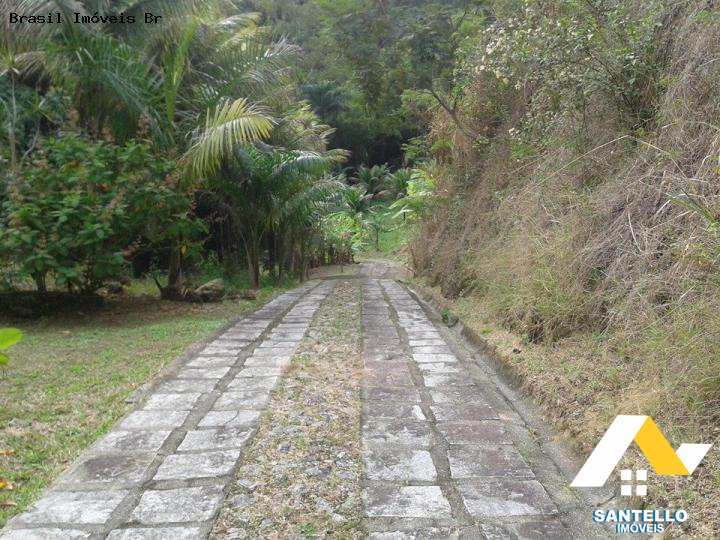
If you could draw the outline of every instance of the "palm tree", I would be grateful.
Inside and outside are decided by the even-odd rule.
[[[20,152],[22,142],[18,129],[19,117],[24,104],[19,104],[21,87],[25,78],[34,75],[41,60],[41,53],[39,46],[43,33],[34,29],[29,25],[11,25],[7,16],[3,16],[0,35],[0,122],[2,122],[0,133],[7,140],[10,157],[10,172],[16,173],[21,159]],[[18,8],[13,0],[0,0],[0,12],[6,14]]]
[[[96,35],[71,32],[62,35],[62,47],[53,51],[58,67],[53,71],[63,74],[66,86],[75,88],[81,116],[92,132],[99,133],[108,125],[116,137],[130,135],[144,123],[158,151],[179,159],[180,173],[174,177],[175,188],[192,199],[193,193],[206,177],[214,173],[223,161],[231,158],[235,149],[246,143],[259,140],[269,134],[275,122],[269,109],[258,102],[279,78],[295,49],[286,42],[273,42],[256,26],[254,17],[242,15],[224,16],[221,2],[207,2],[197,9],[199,2],[183,2],[171,11],[172,15],[163,34],[136,36]],[[170,244],[168,284],[160,290],[165,298],[183,298],[182,248],[187,242],[182,227],[169,230],[165,241]],[[127,45],[122,39],[137,39],[140,47]],[[62,64],[63,60],[72,57],[81,58],[78,63]],[[133,2],[133,9],[142,2]]]
[[[340,87],[336,81],[320,81],[303,85],[300,89],[301,93],[310,103],[313,109],[323,120],[328,121],[333,119],[346,110],[349,97],[346,92]]]
[[[405,168],[396,170],[394,173],[388,175],[391,184],[394,197],[396,199],[403,197],[407,192],[408,185],[412,177],[412,169]]]
[[[352,179],[354,183],[363,185],[372,198],[377,199],[382,198],[386,193],[387,182],[389,171],[387,165],[375,165],[371,167],[361,166],[357,168],[356,175]]]
[[[235,150],[234,159],[226,160],[212,177],[213,185],[224,202],[226,210],[232,219],[237,234],[243,245],[253,286],[257,288],[260,283],[260,265],[263,243],[269,233],[279,234],[301,230],[320,195],[331,188],[330,183],[321,186],[314,181],[338,158],[333,155],[315,151],[288,150],[269,147],[246,147]]]
[[[372,194],[368,193],[364,186],[347,186],[341,193],[340,206],[340,211],[345,213],[357,220],[361,220],[363,216],[371,211]]]
[[[274,40],[269,32],[257,25],[257,15],[235,13],[232,4],[220,1],[178,0],[126,0],[121,8],[127,14],[143,11],[162,12],[166,20],[162,33],[144,25],[74,25],[72,14],[114,13],[119,11],[116,2],[97,2],[93,0],[23,0],[23,12],[28,14],[61,11],[67,24],[49,25],[37,39],[25,39],[14,26],[1,36],[2,72],[11,81],[8,100],[0,83],[0,93],[14,167],[18,160],[17,117],[14,113],[15,85],[25,82],[21,80],[20,59],[38,74],[26,83],[32,86],[41,80],[62,88],[70,98],[78,125],[93,136],[122,140],[134,136],[151,140],[158,153],[178,160],[178,169],[167,181],[190,201],[198,187],[208,182],[228,198],[217,203],[229,206],[245,248],[254,284],[258,286],[261,243],[269,231],[279,234],[285,229],[296,231],[282,240],[302,238],[300,232],[322,201],[319,173],[346,155],[341,151],[325,151],[326,141],[332,130],[320,122],[307,104],[296,104],[287,75],[298,48],[284,40]],[[162,289],[165,296],[182,297],[182,227],[167,231],[163,241],[170,245],[168,285]]]

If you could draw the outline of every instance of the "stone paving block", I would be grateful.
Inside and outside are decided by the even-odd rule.
[[[382,386],[383,387],[365,387],[363,394],[363,398],[367,401],[400,401],[406,403],[421,403],[420,393],[415,388]]]
[[[176,375],[178,379],[220,379],[231,369],[228,367],[217,367],[213,368],[185,368],[180,370]]]
[[[432,388],[442,388],[448,386],[475,386],[473,379],[466,373],[445,373],[435,374],[425,373],[423,376],[425,386]]]
[[[456,356],[452,354],[440,354],[412,353],[412,359],[419,363],[435,363],[439,362],[450,363],[456,363],[458,360]]]
[[[481,526],[483,534],[487,540],[544,540],[548,539],[559,540],[575,540],[578,536],[571,533],[557,520],[552,521],[536,520],[521,520],[523,521],[500,524],[491,524],[485,523]]]
[[[278,313],[277,311],[273,312],[262,308],[251,316],[239,322],[226,331],[225,334],[232,332],[238,332],[262,329],[266,328],[270,326]]]
[[[392,361],[382,360],[364,360],[364,369],[369,372],[375,371],[380,372],[385,372],[392,371],[405,374],[409,374],[410,372],[408,364],[408,359],[400,357]]]
[[[444,341],[440,333],[435,331],[434,332],[424,331],[420,332],[414,331],[407,331],[406,333],[408,341],[423,340],[439,340]]]
[[[423,372],[428,373],[457,373],[461,371],[458,366],[454,364],[442,363],[440,362],[436,363],[422,363],[418,364],[419,369]]]
[[[430,407],[434,415],[438,422],[476,422],[482,420],[498,419],[499,418],[496,412],[491,406],[484,404],[469,403],[465,404],[449,403],[442,403],[440,404],[434,404]]]
[[[447,343],[442,339],[438,338],[436,339],[410,339],[408,344],[412,347],[421,347],[434,345],[438,345],[443,346]]]
[[[414,383],[410,374],[404,368],[400,371],[388,370],[366,370],[364,373],[364,378],[363,382],[368,386],[377,386],[381,387],[388,386],[398,387],[402,386],[409,387],[414,387]]]
[[[502,422],[493,420],[485,420],[480,422],[456,423],[449,423],[441,422],[436,425],[447,444],[456,445],[468,445],[477,444],[488,445],[511,444],[511,441],[503,426]]]
[[[19,529],[0,531],[0,540],[76,540],[90,538],[91,533],[84,531],[71,529],[49,528],[37,528],[33,529]]]
[[[128,431],[114,430],[109,433],[92,446],[92,451],[97,453],[148,452],[157,452],[160,448],[171,432],[167,430],[149,431],[144,431],[138,430]]]
[[[435,328],[426,316],[421,312],[409,311],[400,308],[398,311],[398,321],[404,328],[411,329],[421,329],[433,331]]]
[[[304,332],[274,332],[270,335],[270,339],[276,340],[289,341],[299,341],[304,337]]]
[[[211,343],[217,345],[228,346],[236,348],[243,348],[250,344],[253,340],[250,339],[240,338],[228,335],[222,335],[216,339]]]
[[[393,324],[392,319],[389,317],[384,315],[380,316],[372,315],[374,316],[366,316],[363,321],[363,331],[366,336],[368,332],[373,333],[382,333],[386,332],[393,333],[397,333],[397,330]]]
[[[542,485],[537,480],[524,480],[484,478],[480,480],[463,480],[457,483],[465,505],[470,514],[476,518],[520,516],[529,515],[549,515],[557,512],[557,508],[550,498]]]
[[[83,482],[117,483],[129,484],[141,482],[150,464],[155,457],[155,453],[131,453],[129,454],[119,454],[92,456],[77,463],[66,473],[59,478],[58,483],[65,484]]]
[[[411,449],[400,447],[384,447],[363,450],[363,459],[366,477],[373,480],[392,481],[426,481],[431,482],[437,479],[437,472],[429,452],[425,450]]]
[[[256,331],[246,330],[237,330],[239,331],[232,330],[227,332],[224,336],[231,339],[247,341],[249,343],[259,338],[262,333],[264,328]]]
[[[242,349],[241,347],[236,347],[217,345],[210,345],[203,349],[201,352],[202,355],[221,356],[228,356],[237,357],[240,353]]]
[[[150,395],[143,408],[147,410],[191,410],[202,394],[196,393],[161,394],[158,393]]]
[[[422,411],[419,405],[407,404],[399,402],[392,402],[388,401],[382,402],[366,402],[363,403],[363,414],[367,417],[402,418],[410,420],[425,420],[425,416]]]
[[[310,325],[309,321],[307,322],[294,322],[282,323],[278,325],[275,329],[276,332],[298,332],[296,333],[304,332],[308,329]]]
[[[276,347],[278,348],[259,348],[254,350],[251,356],[257,358],[270,357],[278,357],[291,358],[294,352],[295,347],[286,347],[282,348]]]
[[[275,367],[250,367],[244,368],[236,375],[236,379],[239,378],[266,377],[276,377],[282,375],[283,369]]]
[[[510,445],[503,445],[494,447],[468,445],[448,449],[448,456],[452,478],[459,479],[485,477],[508,477],[526,479],[533,479],[534,475],[521,456],[517,449]]]
[[[366,418],[363,423],[362,430],[363,443],[370,446],[377,445],[398,445],[418,448],[430,446],[430,430],[427,422],[400,419]]]
[[[363,353],[362,359],[364,363],[374,362],[381,362],[385,364],[391,364],[400,362],[405,363],[410,359],[410,356],[405,354],[402,348],[402,343],[399,342],[391,345],[381,345],[376,348],[364,350]],[[397,352],[389,353],[393,348]]]
[[[370,355],[374,356],[377,359],[381,359],[404,358],[405,356],[402,350],[402,344],[400,339],[387,339],[373,338],[371,342],[364,347],[362,354],[362,358],[365,359]]]
[[[417,333],[423,333],[427,335],[431,333],[439,333],[431,323],[425,323],[408,321],[404,321],[400,323],[406,331],[408,333],[416,334]]]
[[[423,527],[408,529],[370,532],[368,536],[368,540],[477,540],[484,539],[482,534],[476,526],[467,526],[463,527]]]
[[[241,449],[254,431],[250,428],[227,428],[207,429],[188,432],[177,450],[181,452],[190,451],[216,450],[231,449]]]
[[[291,348],[295,348],[299,342],[295,341],[282,340],[276,341],[278,340],[268,339],[259,346],[256,350],[259,350],[267,348],[279,348],[284,349]]]
[[[158,385],[156,392],[161,393],[197,392],[202,393],[211,392],[217,383],[215,380],[202,380],[180,379],[172,379],[163,382]]]
[[[238,362],[238,358],[234,356],[199,356],[186,363],[187,367],[202,368],[232,367]]]
[[[248,390],[256,390],[265,389],[272,390],[277,384],[279,380],[279,377],[254,377],[250,378],[237,378],[231,381],[228,387],[229,389]]]
[[[62,491],[50,492],[32,505],[29,510],[18,518],[20,522],[28,524],[32,523],[61,524],[65,523],[78,525],[101,524],[105,523],[112,513],[129,492],[125,490],[109,490],[105,491],[80,492]]]
[[[363,328],[363,334],[366,335],[369,333],[389,331],[388,332],[397,334],[398,332],[395,328],[391,318],[386,314],[381,315],[372,315],[364,317],[362,326]]]
[[[464,404],[469,403],[490,405],[478,386],[447,386],[440,388],[434,388],[430,389],[430,395],[434,403],[460,403]]]
[[[269,390],[230,390],[220,395],[220,396],[213,405],[213,410],[226,410],[255,409],[261,410],[266,407],[269,400]]]
[[[226,450],[195,454],[175,454],[167,456],[160,466],[153,480],[187,480],[195,478],[216,477],[230,474],[240,456],[240,452],[236,450]]]
[[[205,537],[202,533],[201,529],[197,527],[159,527],[157,528],[138,528],[120,529],[112,531],[107,538],[109,540],[199,540]]]
[[[394,326],[388,309],[383,311],[373,312],[365,312],[363,318],[363,329],[385,329],[394,330]]]
[[[119,426],[120,430],[139,429],[173,429],[183,424],[188,415],[188,411],[173,411],[139,410],[132,413],[121,422]]]
[[[203,419],[199,422],[199,427],[243,427],[247,428],[252,427],[257,423],[260,415],[260,411],[244,410],[239,411],[209,411]]]
[[[165,490],[149,490],[144,492],[137,506],[132,514],[131,519],[141,524],[175,523],[205,521],[212,518],[222,501],[223,497],[223,491],[221,486],[206,486]]]
[[[451,349],[447,346],[443,345],[440,346],[436,345],[432,345],[430,346],[413,346],[412,349],[413,353],[418,354],[453,354]]]
[[[364,331],[365,339],[386,338],[398,338],[399,335],[397,331],[390,329],[382,329],[376,328],[376,329],[365,327]]]
[[[391,367],[400,365],[405,368],[407,361],[411,358],[400,351],[390,354],[385,351],[377,353],[369,353],[365,351],[362,356],[363,363],[367,367],[387,366]],[[396,346],[400,349],[400,344]]]
[[[287,366],[291,363],[291,356],[286,356],[251,357],[246,360],[244,364],[245,367],[266,367],[283,368]]]
[[[367,516],[374,517],[422,518],[429,516],[436,518],[451,518],[451,509],[439,486],[406,486],[394,484],[371,482],[366,487],[363,496]]]

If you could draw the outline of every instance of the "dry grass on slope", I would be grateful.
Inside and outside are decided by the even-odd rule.
[[[576,140],[577,121],[559,114],[554,120],[553,142],[532,158],[515,159],[512,139],[506,135],[517,119],[511,114],[482,155],[460,146],[447,161],[439,187],[441,208],[423,224],[422,241],[412,246],[417,268],[452,301],[454,306],[500,347],[521,348],[524,354],[508,354],[508,361],[557,421],[588,451],[616,413],[651,414],[674,442],[703,442],[717,445],[690,481],[656,479],[651,489],[652,505],[684,506],[692,514],[688,532],[700,538],[720,534],[720,460],[717,449],[720,439],[720,120],[720,60],[720,10],[702,2],[692,2],[675,21],[670,60],[664,75],[665,91],[658,104],[656,127],[649,134],[623,131],[600,98],[590,112],[583,145]],[[452,139],[452,123],[438,116],[434,135]]]

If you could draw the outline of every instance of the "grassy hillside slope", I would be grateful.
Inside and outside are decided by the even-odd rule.
[[[440,108],[435,113],[430,143],[452,150],[436,156],[441,164],[434,207],[410,251],[415,267],[498,345],[515,343],[510,362],[562,428],[573,434],[584,452],[589,452],[616,413],[652,415],[676,447],[682,442],[704,442],[716,445],[691,479],[651,478],[649,505],[684,506],[691,514],[683,533],[705,538],[719,535],[720,469],[720,159],[720,9],[710,1],[495,1],[492,25],[458,71],[458,106],[453,115]]]

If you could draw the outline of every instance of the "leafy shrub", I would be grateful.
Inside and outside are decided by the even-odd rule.
[[[435,182],[428,168],[423,169],[407,169],[410,173],[406,189],[406,196],[399,199],[390,206],[391,210],[396,210],[396,217],[403,215],[404,220],[407,216],[412,220],[417,220],[423,217],[428,210],[435,192]]]
[[[195,223],[188,213],[189,201],[175,190],[171,162],[156,159],[145,144],[134,142],[121,147],[101,142],[95,143],[74,134],[48,140],[36,151],[34,160],[21,168],[19,180],[9,189],[0,224],[0,254],[18,267],[21,275],[31,277],[40,292],[48,290],[48,278],[71,291],[94,292],[107,280],[123,274],[125,266],[143,241],[161,242],[170,238],[188,233]]]
[[[343,262],[347,263],[354,260],[354,255],[362,251],[365,248],[363,230],[360,223],[349,214],[342,212],[337,212],[329,215],[324,218],[322,223],[321,230],[323,241],[327,249],[334,253],[338,262]]]
[[[514,13],[493,23],[485,33],[485,41],[470,58],[465,70],[471,78],[483,73],[490,79],[490,85],[526,92],[531,88],[534,94],[530,113],[538,126],[547,125],[553,113],[569,105],[579,111],[586,110],[593,94],[602,93],[612,101],[630,129],[640,128],[653,118],[662,87],[661,78],[667,52],[658,36],[663,30],[662,3],[657,0],[646,2],[640,10],[633,3],[604,0],[592,3],[579,0],[523,0]]]
[[[409,182],[411,181],[413,170],[409,168],[397,169],[394,173],[389,175],[392,185],[392,189],[395,200],[396,199],[403,197],[407,192]]]

